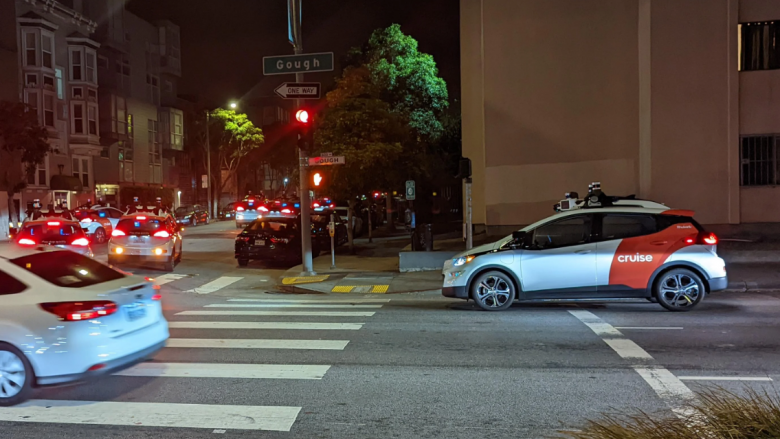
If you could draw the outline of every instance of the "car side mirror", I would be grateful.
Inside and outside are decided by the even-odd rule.
[[[516,231],[512,233],[512,246],[515,247],[524,247],[529,236],[526,231]]]

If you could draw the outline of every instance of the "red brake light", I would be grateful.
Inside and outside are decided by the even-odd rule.
[[[117,306],[114,302],[108,301],[85,301],[83,302],[64,302],[42,303],[38,305],[45,311],[58,316],[61,320],[68,321],[79,321],[97,318],[113,314],[117,311]]]
[[[62,224],[58,221],[50,221],[52,222],[47,222],[47,225],[50,226],[59,226]]]
[[[260,206],[257,210],[265,212],[268,212],[269,210],[268,208],[264,206]]]
[[[291,213],[291,210],[286,208],[284,209],[282,209],[281,212],[283,213],[287,213],[287,214]]]
[[[238,206],[236,209],[236,211],[242,211],[246,210],[241,206]]]
[[[329,207],[332,209],[335,208],[335,204],[331,204]]]
[[[321,205],[319,203],[315,202],[313,203],[313,207],[318,208],[316,207],[321,207]]]
[[[91,223],[93,220],[90,218],[85,218],[80,222],[85,223]]]
[[[136,219],[139,220],[145,220],[148,218],[145,216],[137,216]]]
[[[157,301],[162,299],[162,295],[159,293],[157,293],[152,296],[152,300]]]
[[[37,243],[33,240],[25,238],[22,238],[18,240],[18,244],[23,245],[36,245]]]
[[[164,230],[161,230],[156,232],[152,235],[155,237],[162,238],[168,238],[170,237],[170,233],[168,231]]]
[[[692,238],[686,238],[685,241],[686,244],[692,244],[696,241]]]
[[[126,233],[121,230],[117,229],[114,229],[111,235],[115,237],[122,236],[126,236]]]
[[[718,239],[716,235],[713,233],[701,233],[700,236],[702,243],[706,245],[715,245],[718,243]]]
[[[71,244],[71,245],[82,246],[89,246],[89,244],[90,244],[88,239],[81,237],[83,238],[78,238],[74,240]]]

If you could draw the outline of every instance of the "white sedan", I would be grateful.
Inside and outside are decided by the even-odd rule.
[[[129,367],[152,356],[164,346],[169,335],[167,322],[163,316],[159,291],[149,281],[122,273],[82,255],[65,250],[0,245],[0,376],[0,406],[16,405],[27,399],[33,387],[56,385],[85,380]]]

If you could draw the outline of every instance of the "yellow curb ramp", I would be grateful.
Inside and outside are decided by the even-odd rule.
[[[287,277],[282,278],[282,285],[294,285],[301,284],[316,283],[326,281],[331,275],[317,275],[315,276]]]
[[[331,291],[333,293],[375,293],[382,294],[387,293],[390,285],[363,285],[349,286],[339,285],[333,287]]]

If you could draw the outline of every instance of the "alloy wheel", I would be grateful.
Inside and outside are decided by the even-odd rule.
[[[682,273],[671,273],[663,278],[660,284],[659,293],[659,299],[669,306],[676,309],[691,307],[696,304],[701,294],[699,283],[692,276]]]
[[[16,396],[24,387],[26,379],[26,375],[24,363],[17,355],[12,352],[2,350],[0,353],[0,398],[10,398]]]
[[[476,293],[476,299],[486,308],[502,308],[507,302],[511,300],[511,287],[508,281],[497,276],[491,275],[482,280],[477,286]]]

